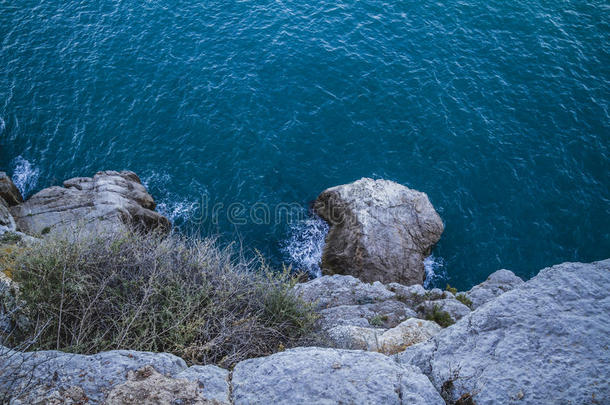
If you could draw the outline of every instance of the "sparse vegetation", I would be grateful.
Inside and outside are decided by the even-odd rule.
[[[449,284],[447,284],[445,290],[455,295],[456,293],[457,295],[457,289],[453,287]]]
[[[426,320],[430,320],[435,322],[444,328],[449,326],[453,324],[454,322],[449,313],[440,309],[439,305],[434,305],[431,311],[426,314]]]
[[[461,302],[465,305],[472,309],[472,302],[465,294],[461,293],[456,295],[456,299]]]
[[[20,284],[19,295],[26,303],[23,313],[30,319],[45,325],[31,349],[58,349],[71,352],[90,353],[113,349],[126,349],[173,353],[194,364],[216,364],[229,367],[246,358],[267,355],[284,348],[294,346],[307,337],[317,317],[310,305],[295,297],[290,291],[294,281],[289,271],[272,272],[262,260],[246,260],[241,255],[235,256],[230,248],[220,249],[213,239],[191,240],[177,236],[143,235],[131,231],[113,235],[82,237],[76,241],[56,235],[49,236],[45,242],[25,248],[11,263],[11,276]],[[25,337],[14,334],[5,337],[5,341],[19,343]]]
[[[373,317],[369,320],[369,324],[372,326],[379,327],[383,327],[385,323],[389,319],[387,315],[383,315],[379,314]]]

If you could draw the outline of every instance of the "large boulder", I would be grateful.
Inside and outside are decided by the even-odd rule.
[[[11,212],[17,224],[18,229],[26,233],[42,235],[51,232],[69,232],[77,228],[98,232],[103,231],[113,231],[121,229],[126,225],[137,226],[147,230],[158,229],[166,232],[170,227],[169,220],[154,210],[155,206],[154,200],[147,191],[136,174],[129,171],[103,171],[95,174],[92,178],[80,177],[67,180],[63,183],[64,187],[49,187],[35,194],[24,203],[11,207]]]
[[[0,172],[0,198],[6,202],[8,206],[13,206],[19,204],[23,202],[23,198],[20,192],[9,176],[7,176],[5,172]]]
[[[370,352],[317,348],[313,347],[293,349],[266,357],[248,360],[238,363],[233,372],[233,403],[237,405],[246,404],[420,404],[424,405],[445,404],[428,379],[413,367],[400,365],[384,355]]]
[[[189,368],[182,359],[167,353],[155,353],[121,350],[104,352],[93,355],[81,355],[55,351],[19,352],[0,346],[0,402],[6,401],[8,397],[13,405],[44,403],[49,403],[52,398],[58,403],[77,403],[80,398],[87,398],[87,403],[98,404],[106,400],[113,391],[113,403],[119,403],[126,393],[145,395],[155,383],[159,385],[156,394],[164,396],[170,395],[178,386],[187,389],[192,393],[196,389],[196,398],[223,403],[229,403],[229,372],[214,366],[193,366]],[[155,373],[146,373],[155,377],[151,381],[133,372],[144,369],[154,369]],[[162,378],[159,374],[169,378]]]
[[[352,183],[330,188],[320,194],[314,204],[314,211],[330,225],[323,252],[321,267],[324,274],[351,274],[364,281],[380,281],[384,283],[396,282],[407,285],[423,283],[425,276],[423,260],[438,241],[444,229],[443,223],[425,193],[413,190],[391,181],[364,178]]]
[[[609,348],[610,324],[607,319],[610,312],[610,260],[587,264],[579,263],[566,263],[541,270],[536,277],[489,301],[428,341],[408,348],[396,357],[401,364],[416,365],[428,376],[437,389],[450,404],[459,399],[472,399],[479,405],[517,402],[527,404],[555,403],[560,404],[601,404],[610,402],[610,361]]]

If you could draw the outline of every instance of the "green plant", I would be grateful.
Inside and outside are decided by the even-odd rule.
[[[456,299],[461,302],[465,305],[472,309],[472,301],[463,293],[461,293],[456,295]]]
[[[456,293],[457,295],[457,289],[451,286],[449,285],[451,284],[447,284],[445,290],[449,292],[450,292],[455,295]]]
[[[426,319],[436,322],[439,325],[444,328],[449,326],[453,324],[454,322],[449,313],[440,309],[439,305],[434,305],[431,311],[426,314]]]
[[[22,239],[20,235],[16,233],[12,232],[8,231],[10,232],[6,232],[0,236],[0,244],[11,243],[16,243],[20,241]]]
[[[295,346],[310,333],[317,317],[311,306],[293,295],[291,287],[295,283],[288,269],[273,273],[262,260],[246,260],[241,254],[235,255],[231,247],[221,249],[213,239],[188,239],[174,235],[166,237],[154,234],[144,235],[132,231],[115,234],[82,236],[78,241],[52,234],[42,243],[33,244],[14,260],[13,277],[20,285],[20,296],[26,303],[24,310],[28,317],[48,325],[40,335],[33,349],[57,349],[70,352],[89,353],[113,349],[125,349],[172,352],[193,364],[217,364],[228,368],[246,358],[268,355],[281,348]],[[11,336],[8,342],[18,342],[24,336]]]
[[[369,320],[369,324],[372,326],[380,327],[384,326],[385,322],[387,322],[389,318],[387,315],[383,315],[379,314],[374,316]]]
[[[51,229],[49,226],[44,227],[41,231],[41,235],[45,235],[49,233],[50,233]]]

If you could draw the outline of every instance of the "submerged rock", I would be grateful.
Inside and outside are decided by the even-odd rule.
[[[444,228],[443,223],[425,193],[413,190],[391,181],[364,178],[353,183],[330,188],[321,193],[315,201],[314,208],[317,214],[330,224],[330,228],[323,251],[321,271],[326,274],[348,274],[353,275],[364,281],[380,281],[384,283],[396,282],[407,285],[423,283],[425,276],[423,261],[440,238]]]
[[[346,350],[315,348],[297,348],[262,358],[248,360],[238,363],[233,372],[233,396],[234,404],[349,404],[445,404],[428,379],[413,367],[399,365],[384,355],[376,353]]]
[[[428,341],[408,348],[396,357],[400,363],[417,365],[430,379],[448,402],[471,396],[478,405],[517,402],[527,404],[555,403],[594,404],[608,403],[610,399],[610,361],[609,348],[610,324],[607,319],[610,312],[610,260],[587,264],[579,263],[566,263],[541,270],[538,275],[489,301]]]
[[[63,187],[56,186],[47,188],[35,194],[25,202],[10,208],[19,230],[26,233],[42,235],[51,232],[69,232],[80,227],[92,231],[112,231],[121,229],[126,225],[136,226],[148,230],[156,229],[166,231],[171,227],[169,220],[154,210],[155,206],[154,200],[146,190],[135,173],[128,171],[103,171],[95,174],[92,178],[80,177],[66,180]]]

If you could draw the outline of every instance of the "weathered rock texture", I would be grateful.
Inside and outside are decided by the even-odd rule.
[[[172,389],[174,383],[190,389],[196,386],[198,398],[229,404],[228,371],[214,366],[199,366],[195,369],[189,368],[182,359],[167,353],[154,353],[131,351],[112,351],[89,355],[72,354],[55,351],[44,351],[29,353],[14,352],[0,346],[0,398],[7,393],[13,397],[11,404],[21,404],[52,403],[51,399],[57,403],[78,403],[78,398],[87,398],[87,403],[100,403],[105,400],[114,388],[126,382],[132,375],[131,384],[123,385],[123,389],[117,392],[114,398],[118,401],[122,396],[117,395],[132,389],[132,395],[147,385],[147,381],[133,377],[133,372],[150,365],[156,372],[168,377],[181,379],[179,381],[163,380],[163,384],[169,384],[165,388],[159,387],[158,395],[167,395]],[[149,393],[154,396],[155,391]]]
[[[472,308],[475,309],[498,296],[524,283],[522,279],[518,277],[512,272],[508,270],[502,269],[493,273],[482,283],[474,287],[465,294],[472,302]]]
[[[23,198],[20,192],[11,179],[5,172],[0,172],[0,198],[5,201],[8,206],[13,206],[23,202]]]
[[[364,178],[353,183],[330,188],[320,194],[314,204],[314,209],[330,226],[322,256],[322,271],[326,274],[351,274],[364,281],[396,282],[407,285],[423,283],[425,276],[423,261],[440,238],[444,228],[443,223],[425,193],[416,191],[391,181]]]
[[[417,365],[430,379],[447,400],[456,401],[460,396],[471,394],[478,405],[506,403],[541,404],[610,404],[610,324],[607,319],[610,312],[610,259],[590,264],[566,263],[542,270],[536,277],[491,300],[426,342],[410,347],[396,358],[403,364]]]
[[[439,404],[445,404],[428,379],[415,368],[408,366],[401,366],[382,354],[356,351],[314,348],[297,348],[262,358],[247,360],[237,364],[233,373],[233,396],[234,404]]]
[[[128,171],[103,171],[95,174],[92,178],[80,177],[67,180],[63,183],[64,187],[55,186],[44,189],[31,197],[25,202],[12,207],[10,209],[20,231],[31,234],[44,234],[50,232],[68,232],[78,227],[93,231],[112,231],[120,229],[126,224],[138,226],[148,229],[169,230],[170,226],[168,219],[156,212],[154,200],[146,190],[135,173]]]
[[[403,351],[408,347],[415,344],[426,341],[441,331],[441,327],[434,322],[415,318],[410,318],[395,327],[386,330],[384,329],[363,327],[347,325],[342,325],[331,328],[328,333],[335,347],[340,348],[374,351],[386,354],[395,354]]]
[[[428,307],[438,306],[442,310],[446,310],[455,321],[471,310],[455,299],[453,294],[436,289],[427,291],[420,285],[405,286],[395,283],[385,285],[379,282],[365,283],[351,276],[335,275],[319,277],[306,283],[297,284],[294,288],[295,293],[305,300],[313,303],[320,314],[319,328],[328,335],[326,344],[335,348],[368,350],[386,353],[396,353],[413,344],[425,341],[440,331],[440,327],[428,321],[414,318],[425,318],[428,314]]]
[[[105,402],[106,405],[126,405],[130,404],[147,405],[178,404],[201,405],[215,405],[220,403],[206,398],[202,395],[198,382],[182,379],[170,378],[159,373],[151,366],[146,366],[136,371],[129,371],[127,377],[127,381],[115,387],[109,394]]]

